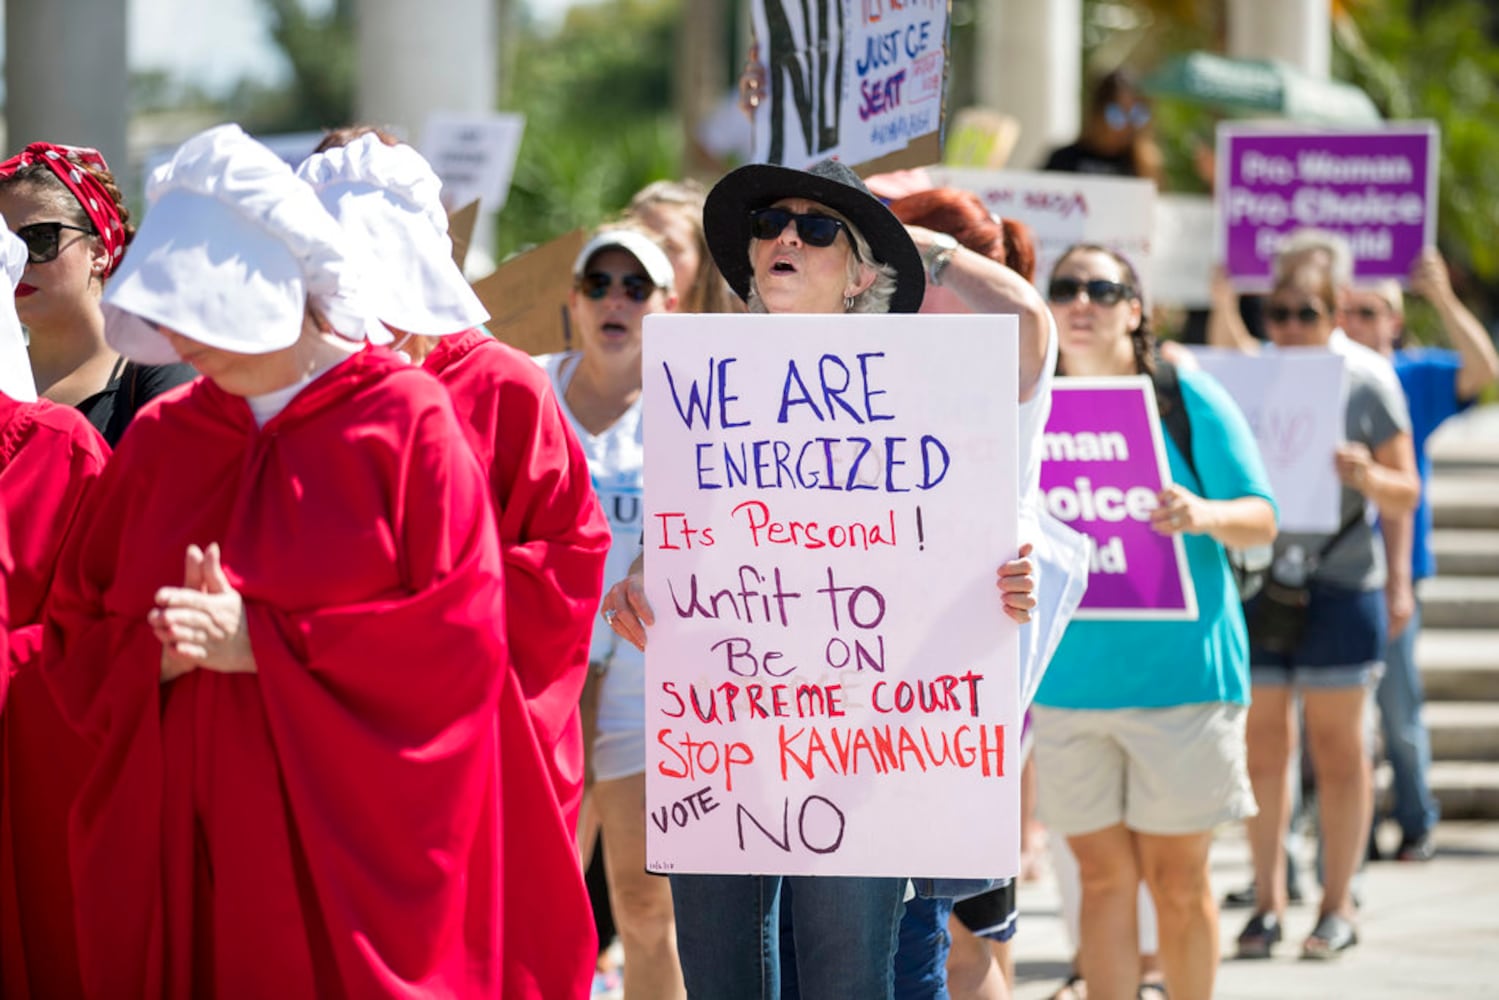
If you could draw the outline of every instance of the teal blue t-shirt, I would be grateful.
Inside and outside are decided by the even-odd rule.
[[[1210,702],[1248,703],[1248,638],[1237,588],[1222,545],[1207,535],[1182,535],[1200,612],[1196,621],[1073,621],[1068,627],[1035,697],[1035,703],[1054,708],[1100,710],[1167,707]],[[1178,368],[1181,392],[1192,429],[1191,442],[1198,481],[1163,424],[1162,429],[1173,482],[1209,500],[1227,500],[1256,495],[1274,504],[1266,471],[1251,431],[1240,410],[1220,384],[1205,373]]]

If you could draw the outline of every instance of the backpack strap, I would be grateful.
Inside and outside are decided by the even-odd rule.
[[[1192,430],[1189,416],[1183,398],[1177,368],[1170,362],[1157,357],[1153,377],[1158,410],[1168,432],[1195,478],[1200,480],[1192,454]]]

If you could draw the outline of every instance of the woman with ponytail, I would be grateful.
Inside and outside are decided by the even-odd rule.
[[[1191,456],[1182,455],[1162,424],[1171,482],[1160,494],[1150,522],[1159,534],[1182,534],[1200,610],[1196,621],[1075,621],[1069,627],[1037,692],[1034,711],[1040,811],[1050,829],[1065,836],[1079,863],[1083,896],[1079,966],[1091,998],[1135,997],[1138,979],[1137,888],[1142,879],[1151,891],[1159,921],[1160,959],[1170,997],[1211,997],[1218,953],[1216,905],[1208,884],[1208,852],[1215,826],[1253,813],[1255,805],[1247,778],[1244,734],[1248,693],[1248,644],[1244,617],[1224,548],[1267,545],[1276,534],[1276,512],[1253,436],[1238,409],[1220,385],[1199,371],[1177,370],[1180,395],[1192,427]],[[1079,245],[1068,249],[1054,266],[1047,292],[1058,327],[1062,374],[1099,377],[1154,374],[1157,363],[1137,274],[1126,259],[1103,246]]]
[[[0,209],[10,228],[26,245],[29,260],[15,293],[16,311],[30,335],[29,356],[37,391],[45,399],[80,410],[113,447],[134,415],[153,397],[196,376],[187,364],[143,365],[128,361],[106,343],[101,302],[105,282],[120,264],[135,231],[121,192],[102,155],[94,149],[35,142],[0,165]]]

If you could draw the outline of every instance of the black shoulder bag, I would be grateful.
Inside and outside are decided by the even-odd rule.
[[[1323,546],[1304,563],[1304,572],[1300,581],[1282,581],[1276,574],[1279,563],[1272,565],[1257,599],[1248,606],[1246,620],[1251,643],[1270,652],[1282,655],[1288,654],[1298,647],[1305,633],[1310,599],[1310,584],[1321,562],[1348,534],[1364,515],[1360,508],[1352,514]]]

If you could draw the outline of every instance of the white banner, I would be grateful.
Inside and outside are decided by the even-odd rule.
[[[646,319],[644,373],[646,590],[656,617],[646,652],[647,867],[656,872],[972,877],[1011,876],[1018,866],[1019,702],[1017,627],[1003,614],[995,570],[1017,550],[1016,319],[996,316],[655,316]]]
[[[509,113],[472,113],[436,112],[429,116],[423,129],[421,151],[442,181],[442,197],[445,209],[451,211],[478,199],[484,212],[496,212],[504,208],[523,134],[525,121],[524,115]]]
[[[1280,516],[1280,531],[1332,534],[1339,528],[1341,487],[1335,468],[1334,453],[1343,441],[1347,400],[1343,357],[1321,348],[1288,348],[1251,356],[1233,350],[1194,347],[1191,352],[1204,370],[1216,378],[1237,402],[1255,435],[1268,474]]]
[[[802,168],[830,156],[854,166],[896,153],[919,140],[941,136],[948,14],[948,0],[757,0],[751,9],[765,80],[754,128],[754,160]]]
[[[993,214],[1025,223],[1033,230],[1036,243],[1036,285],[1045,291],[1054,263],[1069,246],[1082,242],[1099,244],[1121,253],[1135,268],[1149,295],[1154,293],[1150,286],[1152,242],[1156,224],[1156,188],[1149,180],[1054,172],[980,170],[934,167],[928,171],[934,185],[958,187],[978,195]]]

